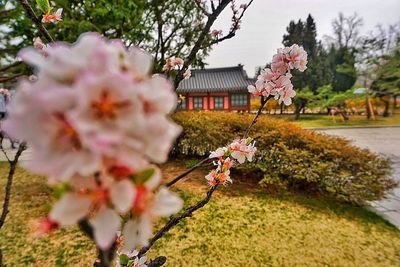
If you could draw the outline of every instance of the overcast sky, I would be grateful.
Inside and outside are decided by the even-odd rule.
[[[325,35],[331,35],[332,31],[331,24],[332,20],[342,11],[345,15],[350,15],[357,12],[364,20],[363,32],[371,31],[379,23],[383,25],[392,24],[400,22],[400,0],[279,0],[255,0],[246,13],[242,23],[242,27],[234,38],[225,41],[214,47],[210,55],[206,60],[208,67],[215,67],[234,66],[240,63],[244,65],[245,69],[250,76],[252,76],[256,67],[263,65],[271,59],[277,48],[281,47],[282,37],[290,20],[296,20],[301,19],[304,21],[309,13],[313,16],[316,22],[318,38],[319,40]],[[215,24],[215,29],[222,29],[225,34],[229,29],[230,12],[225,12]],[[236,1],[240,3],[244,1]]]

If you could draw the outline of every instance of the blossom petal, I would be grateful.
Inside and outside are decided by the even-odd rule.
[[[152,231],[152,223],[150,218],[146,213],[140,217],[134,220],[131,220],[126,223],[123,230],[124,242],[124,249],[129,250],[133,250],[137,245],[146,246],[148,243],[148,239],[150,238]]]
[[[119,182],[112,186],[110,192],[111,196],[111,200],[117,211],[124,213],[126,212],[132,207],[135,195],[134,188],[133,184],[128,180],[124,180]]]
[[[94,237],[95,241],[99,248],[104,249],[108,249],[112,244],[115,240],[117,236],[117,232],[120,228],[120,218],[117,213],[113,210],[108,208],[103,207],[96,215],[94,218],[89,221],[94,229]]]
[[[147,181],[145,183],[146,188],[150,190],[153,190],[159,186],[161,179],[161,171],[155,166],[153,166],[153,167],[155,171],[152,177]]]
[[[88,198],[81,197],[76,194],[72,193],[66,193],[54,206],[50,213],[49,217],[63,226],[67,226],[75,224],[82,219],[88,214],[91,202]]]
[[[157,194],[156,193],[153,209],[152,211],[154,215],[163,216],[167,216],[175,213],[182,209],[183,205],[183,201],[177,195],[166,188],[161,188]]]

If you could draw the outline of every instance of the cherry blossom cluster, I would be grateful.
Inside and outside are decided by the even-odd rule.
[[[211,152],[209,158],[216,158],[217,160],[213,162],[217,169],[212,170],[205,178],[211,186],[216,186],[214,185],[221,184],[225,185],[229,182],[232,183],[230,176],[230,169],[234,166],[238,164],[243,164],[246,160],[250,162],[253,161],[253,157],[257,150],[255,143],[251,138],[245,139],[238,139],[229,145],[225,147],[218,148],[217,150]]]
[[[222,30],[213,30],[211,33],[212,37],[217,38],[221,37],[223,34]]]
[[[95,241],[100,249],[108,249],[117,239],[117,231],[121,230],[125,238],[126,249],[131,250],[138,246],[145,246],[152,231],[152,220],[158,216],[168,216],[180,210],[182,206],[182,200],[167,189],[160,186],[161,174],[158,168],[150,164],[165,162],[174,141],[182,129],[170,120],[167,115],[176,107],[177,99],[171,83],[163,76],[150,74],[152,67],[152,58],[145,52],[137,48],[127,51],[121,40],[109,41],[94,33],[82,34],[75,46],[57,42],[46,48],[46,57],[41,50],[30,48],[22,50],[19,55],[24,61],[36,67],[36,78],[34,82],[27,80],[21,82],[9,109],[9,117],[4,123],[4,130],[11,136],[20,140],[25,140],[32,149],[32,160],[24,162],[24,166],[32,172],[47,176],[57,195],[58,200],[47,217],[41,222],[39,232],[49,232],[60,227],[73,225],[86,220],[93,229]],[[130,219],[124,223],[120,216]]]
[[[176,70],[180,70],[184,65],[184,60],[178,57],[172,57],[167,59],[162,69],[165,73],[169,74],[170,72]],[[185,80],[190,78],[191,76],[191,71],[192,70],[188,69],[184,72],[183,76]]]
[[[62,13],[63,9],[62,8],[58,8],[55,13],[50,13],[43,14],[42,19],[42,23],[56,23],[62,20]]]
[[[267,97],[272,96],[277,100],[279,100],[279,104],[283,103],[286,105],[291,105],[292,99],[296,94],[291,83],[291,77],[290,70],[296,69],[302,72],[306,70],[307,60],[307,53],[302,47],[295,44],[290,47],[286,47],[278,50],[278,53],[273,58],[271,68],[265,68],[258,77],[254,87],[252,84],[248,88],[249,92],[255,96],[262,96]]]
[[[9,95],[9,90],[5,88],[0,88],[0,94],[5,95],[3,96],[8,97]]]
[[[121,232],[116,233],[118,236],[116,244],[117,245],[117,249],[116,267],[146,267],[148,266],[146,263],[148,258],[144,256],[140,257],[139,256],[139,252],[136,250],[127,250],[124,245],[124,238],[121,234]]]

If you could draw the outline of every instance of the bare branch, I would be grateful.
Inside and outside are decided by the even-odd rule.
[[[8,13],[13,11],[17,9],[13,8],[12,9],[8,9],[0,10],[0,18],[5,17],[9,14]]]
[[[139,256],[143,255],[153,246],[155,242],[159,239],[173,227],[179,223],[182,220],[188,217],[191,217],[193,213],[194,212],[199,209],[206,205],[210,200],[215,190],[217,189],[218,185],[211,187],[207,193],[206,197],[192,206],[186,209],[185,212],[180,215],[176,217],[172,217],[165,225],[164,227],[157,232],[149,242],[149,244],[141,249],[139,253]]]
[[[183,79],[184,78],[183,74],[192,63],[195,59],[198,52],[203,44],[206,37],[209,33],[212,26],[218,17],[225,8],[232,0],[221,0],[220,4],[218,5],[213,13],[207,15],[208,18],[205,26],[199,36],[195,44],[191,50],[185,61],[184,65],[178,73],[175,78],[174,83],[175,88],[177,88],[179,84]]]
[[[2,148],[0,148],[6,158],[9,163],[11,163],[11,160],[8,156],[8,155],[3,146],[0,147]]]
[[[257,121],[258,117],[260,116],[265,105],[273,96],[268,96],[268,98],[264,98],[262,95],[261,100],[261,105],[252,121],[246,130],[245,134],[244,134],[243,138],[247,138],[250,132],[250,131]]]
[[[240,15],[237,17],[236,18],[235,13],[232,18],[233,22],[233,23],[230,30],[228,34],[220,38],[214,40],[210,42],[207,46],[203,46],[202,49],[204,49],[218,43],[232,38],[236,35],[236,31],[238,30],[241,20],[243,17],[247,9],[253,2],[253,0],[250,0],[248,4],[246,6],[242,11]]]
[[[21,61],[17,61],[13,63],[6,66],[0,68],[0,72],[4,72],[10,69],[18,66],[24,63]]]
[[[205,7],[201,2],[195,0],[195,4],[196,3],[198,7],[205,16],[210,16],[210,14]]]
[[[114,256],[116,248],[116,242],[114,242],[110,248],[106,250],[104,250],[98,249],[98,260],[96,260],[93,266],[96,267],[110,267],[112,263]],[[88,237],[94,241],[94,234],[92,226],[89,223],[87,219],[83,219],[85,220],[81,220],[78,224],[81,231],[85,233]]]
[[[0,77],[0,83],[11,81],[16,79],[20,77],[26,75],[23,73],[19,73],[12,76],[6,77]]]
[[[168,187],[170,187],[180,180],[188,175],[198,168],[200,167],[209,160],[211,160],[208,158],[206,158],[204,159],[185,172],[179,175],[165,185]]]
[[[53,38],[51,36],[47,30],[42,23],[40,19],[35,13],[32,7],[28,2],[27,0],[20,0],[21,5],[22,5],[26,12],[28,16],[36,25],[39,30],[43,36],[49,42],[54,42]]]
[[[5,197],[4,199],[2,212],[0,218],[0,229],[1,229],[5,222],[7,216],[9,212],[9,205],[11,196],[12,184],[18,161],[21,155],[26,149],[27,147],[25,142],[21,142],[23,143],[20,143],[17,151],[12,161],[9,161],[9,170],[7,178],[7,182],[5,190]]]

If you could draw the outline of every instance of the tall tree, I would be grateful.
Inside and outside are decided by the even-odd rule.
[[[400,94],[400,43],[398,39],[398,45],[396,49],[388,56],[384,57],[385,61],[378,69],[377,74],[378,72],[377,78],[372,82],[371,88],[375,93],[385,103],[385,107],[383,116],[389,116],[389,110],[390,100],[393,96],[394,100],[394,107],[396,107],[396,102],[397,98]]]
[[[317,33],[316,24],[312,16],[309,14],[305,22],[298,20],[298,22],[292,21],[289,24],[287,28],[287,32],[283,37],[283,44],[286,46],[290,46],[294,44],[302,45],[307,52],[308,58],[307,70],[301,74],[297,71],[293,71],[293,84],[298,92],[298,96],[294,99],[296,118],[299,118],[301,110],[305,109],[306,105],[313,99],[313,94],[320,87],[331,82],[331,76],[329,68],[325,68],[329,65],[325,55],[327,54],[323,47],[317,40]]]
[[[333,36],[325,36],[329,49],[329,56],[331,68],[333,74],[333,78],[332,82],[333,90],[338,92],[347,90],[352,86],[353,86],[357,78],[357,73],[355,65],[356,63],[356,53],[362,40],[360,36],[360,29],[363,24],[363,19],[355,13],[349,16],[345,16],[343,13],[339,13],[338,17],[333,20],[332,24],[333,32]]]

